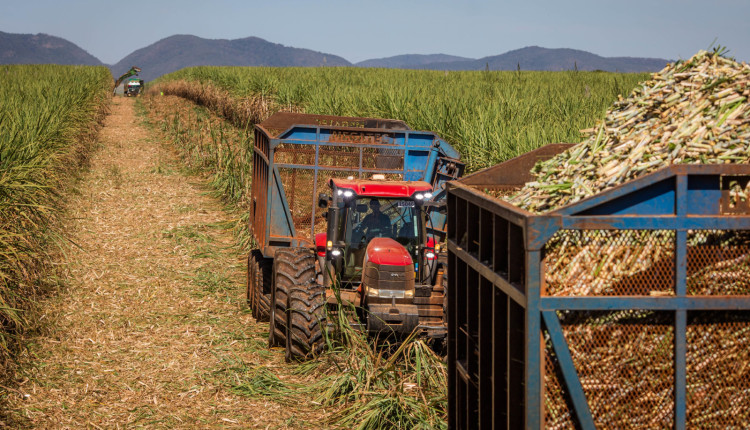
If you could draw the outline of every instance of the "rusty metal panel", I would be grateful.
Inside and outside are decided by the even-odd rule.
[[[521,187],[526,183],[533,180],[531,173],[532,169],[537,162],[545,161],[566,150],[575,144],[561,143],[556,144],[549,144],[496,165],[476,172],[463,177],[459,181],[464,184],[481,190],[496,191],[512,190]]]
[[[346,117],[326,115],[307,114],[288,112],[277,112],[258,125],[268,131],[268,134],[274,138],[279,137],[281,133],[296,125],[324,126],[329,127],[361,129],[404,130],[412,130],[405,122],[398,120],[355,117]]]
[[[252,170],[253,178],[251,192],[251,217],[250,215],[251,230],[257,243],[262,244],[266,244],[267,230],[266,221],[267,217],[268,195],[270,185],[269,176],[269,148],[267,136],[255,129],[254,136],[253,169]]]

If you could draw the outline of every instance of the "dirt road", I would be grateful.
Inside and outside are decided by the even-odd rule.
[[[291,428],[305,425],[288,410],[273,403],[236,394],[231,387],[238,368],[259,365],[283,369],[282,353],[265,349],[266,325],[256,323],[240,303],[244,280],[244,265],[229,228],[232,215],[222,210],[221,204],[209,195],[200,178],[184,174],[174,154],[135,116],[133,99],[113,98],[112,110],[100,135],[101,148],[93,155],[90,170],[70,195],[70,226],[66,232],[77,246],[69,248],[65,263],[67,287],[45,305],[51,333],[32,343],[25,377],[12,408],[14,424],[34,428],[254,428]]]

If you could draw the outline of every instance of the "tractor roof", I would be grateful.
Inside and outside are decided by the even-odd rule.
[[[332,188],[345,188],[353,190],[358,196],[377,197],[410,197],[415,193],[432,191],[432,187],[429,183],[422,181],[396,181],[344,179],[331,179],[330,184]]]
[[[258,125],[269,132],[274,138],[295,125],[308,125],[335,128],[348,128],[398,130],[412,130],[405,122],[399,120],[356,117],[348,117],[325,115],[308,114],[288,112],[277,112]]]

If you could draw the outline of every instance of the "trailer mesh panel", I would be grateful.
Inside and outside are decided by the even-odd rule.
[[[572,412],[573,409],[569,399],[569,395],[562,381],[563,379],[557,359],[551,344],[547,339],[545,351],[544,385],[545,391],[545,428],[552,430],[575,429],[577,425],[576,418]]]
[[[274,150],[274,163],[278,165],[279,173],[296,231],[296,238],[308,240],[317,233],[325,233],[326,221],[322,216],[323,211],[317,209],[317,195],[330,189],[326,183],[331,179],[352,177],[359,178],[370,177],[372,173],[362,172],[361,169],[403,170],[405,150],[393,148],[375,148],[359,146],[319,145],[317,155],[317,165],[323,168],[316,171],[316,149],[314,145],[306,144],[280,143]],[[403,174],[390,173],[385,174],[386,180],[403,180]]]
[[[687,406],[687,428],[746,428],[750,422],[750,312],[695,312],[688,313],[687,337]]]
[[[311,209],[314,202],[314,170],[310,169],[290,168],[280,167],[279,172],[284,189],[287,193],[286,197],[294,224],[298,236],[311,231],[312,217]]]
[[[546,294],[552,296],[576,296],[639,295],[666,294],[674,292],[674,268],[675,236],[674,231],[662,230],[561,230],[555,234],[545,247],[545,264]]]
[[[688,232],[687,269],[687,294],[694,295],[750,295],[750,232],[743,231],[698,230]]]
[[[672,314],[664,312],[628,310],[612,312],[558,312],[568,347],[587,401],[597,428],[655,429],[660,428],[671,428],[674,417],[674,319]],[[573,422],[570,416],[569,401],[563,402],[564,393],[555,381],[545,375],[545,390],[551,394],[547,395],[546,420],[549,427],[558,428],[564,424]],[[545,351],[548,356],[553,352],[549,342]]]

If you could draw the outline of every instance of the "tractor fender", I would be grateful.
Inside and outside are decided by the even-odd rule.
[[[314,235],[316,251],[317,255],[321,257],[325,257],[326,253],[327,239],[327,233],[323,232],[322,233],[318,233]]]

